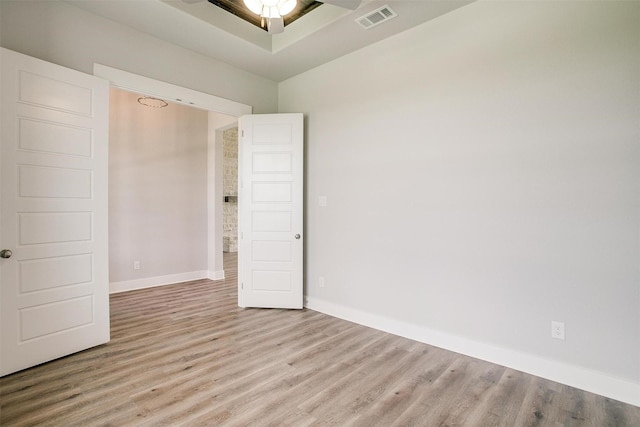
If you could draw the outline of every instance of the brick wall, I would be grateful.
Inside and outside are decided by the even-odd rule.
[[[233,198],[223,204],[223,252],[237,252],[237,221],[238,207],[237,203],[238,187],[238,128],[232,128],[223,132],[223,188],[224,196],[232,196]]]

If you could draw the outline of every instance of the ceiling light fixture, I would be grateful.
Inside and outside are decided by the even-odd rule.
[[[145,106],[157,108],[163,108],[168,106],[167,102],[161,99],[156,98],[147,96],[144,96],[137,99],[137,102]]]
[[[297,0],[242,0],[249,10],[254,13],[261,16],[261,25],[265,27],[265,21],[268,29],[270,28],[272,19],[281,21],[282,17],[292,12],[297,4]]]

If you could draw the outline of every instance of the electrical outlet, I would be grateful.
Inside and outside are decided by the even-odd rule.
[[[140,265],[140,261],[136,260],[134,261],[133,262],[133,269],[136,270],[140,270],[141,266]]]
[[[321,207],[327,207],[328,203],[328,199],[327,196],[321,195],[322,196],[318,196],[318,206]]]
[[[565,339],[565,324],[562,322],[556,321],[552,321],[551,324],[551,334],[552,338],[563,340]]]
[[[324,288],[325,286],[325,278],[322,276],[320,276],[318,280],[318,283],[319,287]]]

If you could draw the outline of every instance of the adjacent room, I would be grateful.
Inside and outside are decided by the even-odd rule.
[[[246,9],[258,0],[38,1],[0,0],[0,44],[3,49],[0,229],[0,368],[0,425],[460,425],[471,426],[640,425],[640,2],[632,1],[453,0],[449,1],[297,1],[294,10]],[[300,286],[303,309],[256,308],[241,298],[256,279],[243,264],[261,248],[262,263],[301,254],[290,286]],[[80,112],[60,130],[51,125],[71,110],[54,100],[44,116],[35,114],[42,92],[38,72],[10,73],[9,56],[30,65],[81,74],[98,89],[78,93],[77,99],[106,99],[102,109]],[[279,222],[247,244],[247,204],[257,187],[241,184],[249,172],[269,174],[261,183],[284,185],[292,169],[300,172],[300,191],[282,192],[269,202],[271,217],[287,218],[288,195],[301,202],[290,223]],[[264,163],[252,163],[271,141],[258,135],[259,119],[303,116],[302,153],[290,154],[279,144]],[[86,333],[82,351],[41,358],[31,350],[45,334],[53,339],[101,321],[106,331]],[[278,293],[284,274],[273,269],[263,293]],[[59,244],[62,229],[85,226],[91,231]],[[101,133],[86,122],[95,112],[109,118]],[[62,77],[54,77],[52,93],[71,93]],[[67,280],[48,289],[37,284],[51,276]],[[47,148],[37,137],[50,134],[61,148]],[[97,145],[64,147],[67,136]],[[143,106],[139,99],[148,95],[168,105]],[[103,156],[102,166],[88,165],[93,154]],[[62,304],[44,299],[60,290]],[[49,179],[47,189],[31,179]],[[270,136],[281,132],[267,123]]]

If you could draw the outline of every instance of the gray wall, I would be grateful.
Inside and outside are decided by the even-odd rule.
[[[151,108],[140,105],[137,101],[138,95],[111,88],[110,101],[109,176],[109,247],[110,283],[207,270],[207,171],[208,113],[204,111],[176,104],[170,104],[164,108]],[[140,270],[133,270],[133,260],[140,261]]]
[[[307,113],[307,175],[306,294],[311,305],[345,317],[368,319],[414,336],[422,329],[446,343],[462,342],[461,351],[474,354],[473,343],[487,344],[523,359],[534,355],[537,362],[548,360],[627,381],[636,397],[640,378],[640,140],[638,130],[638,79],[640,75],[640,2],[478,2],[279,84],[279,111]],[[551,320],[566,322],[566,341],[550,338]],[[317,197],[328,195],[328,207],[319,208]],[[318,276],[325,276],[325,287],[318,287]]]
[[[252,106],[255,113],[272,113],[277,111],[277,84],[273,82],[160,40],[125,26],[97,16],[61,1],[23,1],[1,0],[0,5],[0,43],[3,47],[93,75],[93,64],[98,63],[148,77],[232,100]]]

